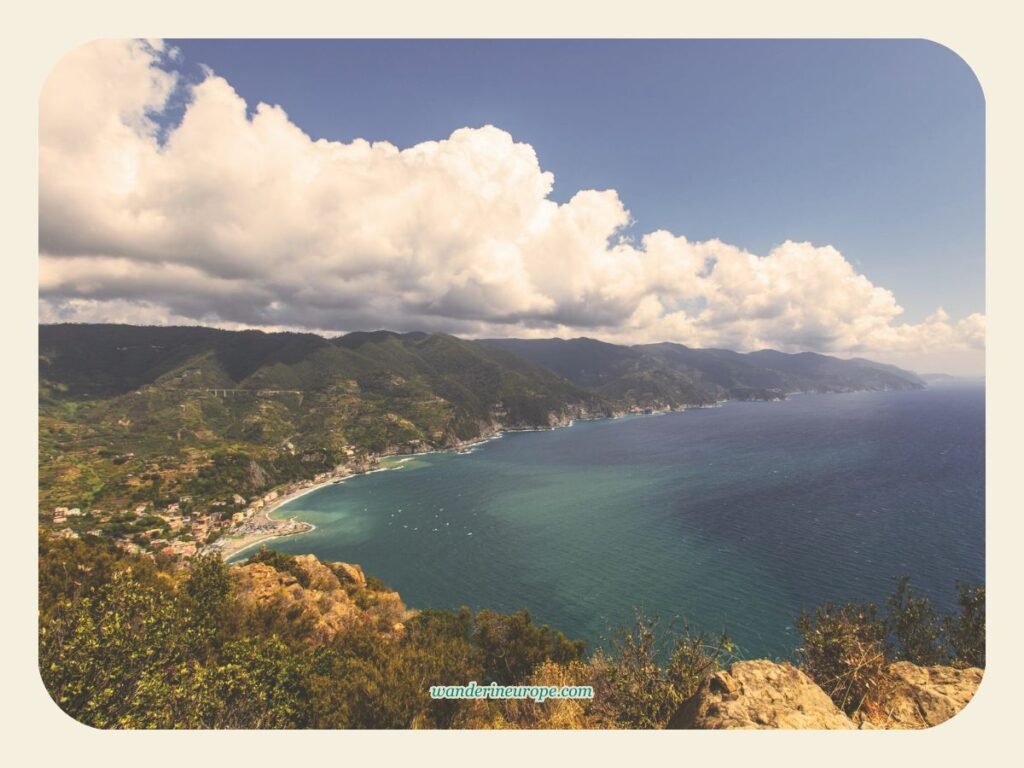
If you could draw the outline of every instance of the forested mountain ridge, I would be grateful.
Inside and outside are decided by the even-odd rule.
[[[311,477],[345,464],[358,465],[377,455],[457,446],[507,428],[548,427],[582,417],[613,415],[608,403],[546,369],[517,356],[443,334],[356,333],[331,340],[312,334],[107,325],[61,325],[40,327],[40,503],[86,506],[102,501],[163,503],[181,495],[197,497],[256,493],[282,482]]]
[[[246,498],[280,484],[367,465],[378,456],[457,446],[504,430],[565,425],[573,419],[612,416],[631,411],[707,405],[726,399],[777,399],[787,393],[919,388],[922,380],[893,366],[806,353],[790,355],[768,350],[746,354],[666,343],[627,347],[586,339],[470,341],[439,333],[356,332],[330,339],[312,333],[271,333],[204,328],[66,324],[40,326],[40,507],[150,504],[159,508],[187,496],[198,504],[239,493]]]

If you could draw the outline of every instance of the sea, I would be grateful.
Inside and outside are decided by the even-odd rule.
[[[528,609],[535,620],[587,641],[589,648],[605,647],[640,615],[657,621],[658,642],[667,643],[680,631],[727,632],[743,658],[792,658],[800,640],[794,628],[799,613],[827,601],[884,601],[901,575],[943,611],[956,609],[956,582],[985,583],[985,392],[982,384],[954,384],[913,391],[794,395],[781,402],[728,402],[713,408],[579,423],[551,431],[511,432],[461,453],[441,452],[385,460],[384,470],[357,476],[297,498],[275,514],[314,523],[315,531],[270,542],[279,551],[356,563],[397,591],[412,608]]]

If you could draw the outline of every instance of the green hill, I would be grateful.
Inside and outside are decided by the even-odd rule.
[[[610,415],[603,401],[543,367],[509,353],[441,334],[356,333],[330,340],[311,334],[224,331],[204,328],[59,325],[40,327],[40,489],[42,506],[156,503],[184,494],[205,498],[231,493],[251,494],[281,482],[312,477],[346,463],[358,465],[370,456],[455,446],[502,429],[547,426],[585,415]]]

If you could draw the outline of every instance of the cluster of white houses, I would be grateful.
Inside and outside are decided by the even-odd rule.
[[[187,558],[193,556],[222,536],[245,532],[262,525],[262,521],[253,519],[269,505],[292,493],[348,475],[353,471],[364,471],[379,465],[379,456],[372,456],[352,467],[342,463],[330,471],[320,473],[307,480],[298,481],[247,499],[238,493],[211,502],[194,504],[192,496],[182,495],[176,501],[158,509],[147,503],[140,503],[132,509],[110,512],[60,506],[54,508],[51,519],[56,535],[69,538],[78,538],[80,534],[115,537],[117,544],[125,550],[136,553],[162,554]],[[161,523],[143,530],[139,517],[159,518]],[[354,452],[350,445],[344,450],[350,458]]]
[[[193,502],[191,496],[181,496],[178,501],[167,505],[161,510],[152,509],[149,503],[138,504],[134,509],[114,513],[97,510],[83,511],[80,507],[54,507],[51,520],[59,535],[68,538],[79,538],[80,532],[96,536],[105,536],[104,526],[121,520],[148,516],[162,520],[160,526],[116,537],[118,545],[129,552],[159,554],[189,558],[196,554],[214,533],[221,534],[243,524],[279,497],[279,492],[275,490],[249,500],[236,493],[227,500],[215,501],[210,504],[211,509],[207,513],[183,511]],[[228,515],[227,510],[244,507]],[[83,531],[86,524],[97,526]]]

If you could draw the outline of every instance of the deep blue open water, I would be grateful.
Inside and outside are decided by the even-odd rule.
[[[277,550],[357,563],[398,591],[411,607],[529,608],[535,618],[598,646],[617,627],[628,624],[638,608],[662,623],[729,632],[745,657],[788,657],[798,642],[792,625],[800,610],[828,600],[883,600],[901,574],[946,610],[955,607],[955,581],[984,581],[984,388],[980,385],[957,385],[918,391],[795,396],[780,403],[735,403],[671,414],[579,423],[565,430],[507,434],[466,454],[436,453],[388,463],[396,469],[352,478],[297,499],[278,513],[315,523],[315,532],[272,542]]]

